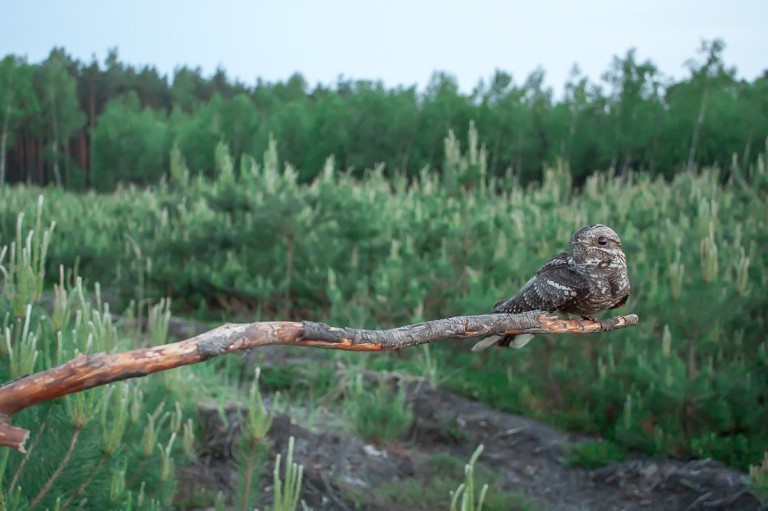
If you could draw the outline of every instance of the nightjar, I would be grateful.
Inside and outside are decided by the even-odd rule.
[[[622,248],[620,238],[614,230],[602,224],[593,224],[578,230],[572,237],[569,250],[559,254],[539,269],[535,275],[513,296],[495,304],[492,312],[513,314],[536,310],[578,315],[586,319],[592,319],[593,314],[622,306],[629,298],[630,288],[626,258]],[[534,336],[527,334],[488,337],[478,342],[472,349],[477,352],[494,345],[521,348]]]

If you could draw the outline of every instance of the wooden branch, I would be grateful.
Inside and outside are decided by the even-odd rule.
[[[220,355],[267,345],[290,345],[356,351],[374,351],[395,350],[446,339],[472,338],[491,335],[527,333],[532,334],[584,334],[610,331],[638,324],[637,315],[620,316],[601,321],[571,320],[530,312],[521,314],[493,314],[447,318],[385,330],[366,330],[333,327],[317,322],[263,322],[247,324],[227,324],[184,341],[121,353],[80,355],[62,365],[17,379],[0,386],[0,446],[10,447],[23,453],[29,431],[10,425],[10,417],[23,409],[67,395],[110,383],[201,362]]]

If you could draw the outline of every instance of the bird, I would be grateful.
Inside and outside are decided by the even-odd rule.
[[[558,254],[540,268],[532,278],[512,297],[498,301],[493,308],[493,313],[509,313],[516,314],[536,310],[577,315],[584,319],[594,320],[593,315],[599,312],[620,307],[625,304],[630,295],[630,283],[626,259],[618,234],[611,228],[602,224],[592,224],[579,229],[571,238],[569,250]],[[509,334],[502,337],[494,336],[482,339],[471,349],[478,352],[494,345],[521,348],[530,341],[533,335],[527,334]]]

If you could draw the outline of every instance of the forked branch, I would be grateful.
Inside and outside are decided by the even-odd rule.
[[[385,330],[366,330],[333,327],[317,322],[264,322],[245,324],[227,324],[192,338],[179,342],[121,353],[81,355],[59,366],[20,378],[0,386],[0,445],[23,451],[29,431],[10,425],[10,416],[26,408],[67,395],[110,383],[201,362],[220,355],[267,345],[290,345],[354,351],[374,351],[395,350],[446,339],[463,339],[505,334],[584,334],[610,331],[638,324],[637,315],[620,316],[600,321],[570,320],[544,315],[538,311],[520,314],[492,314],[446,318]]]

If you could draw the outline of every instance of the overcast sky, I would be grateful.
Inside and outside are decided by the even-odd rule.
[[[496,68],[510,72],[518,84],[539,65],[546,71],[547,83],[560,91],[574,62],[595,81],[608,67],[614,55],[624,55],[629,48],[636,47],[639,60],[651,59],[665,75],[679,78],[686,75],[685,61],[695,56],[702,39],[722,38],[726,43],[725,62],[737,68],[739,77],[752,80],[768,68],[768,0],[719,1],[705,0],[661,0],[621,1],[560,0],[512,1],[390,0],[384,1],[344,0],[238,0],[225,1],[165,0],[50,0],[0,1],[0,57],[10,53],[26,56],[31,63],[43,60],[53,46],[64,46],[69,53],[80,60],[104,59],[108,49],[117,46],[121,60],[139,67],[149,63],[168,75],[180,65],[199,67],[209,76],[220,65],[231,76],[252,85],[258,77],[268,81],[284,80],[297,70],[311,83],[334,84],[338,77],[383,80],[388,86],[417,84],[422,88],[436,69],[456,75],[463,90],[469,92],[481,78],[488,78]]]

